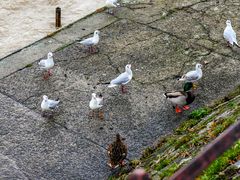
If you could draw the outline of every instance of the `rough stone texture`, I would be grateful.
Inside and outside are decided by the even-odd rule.
[[[203,69],[204,76],[199,82],[196,100],[192,106],[193,109],[201,106],[227,93],[239,83],[240,62],[238,58],[239,50],[235,48],[231,49],[227,47],[222,35],[227,17],[231,17],[234,28],[238,30],[237,18],[240,14],[238,1],[218,1],[194,0],[178,1],[174,0],[170,1],[158,0],[152,5],[145,3],[119,8],[113,21],[107,20],[109,25],[103,28],[99,27],[101,34],[101,40],[98,47],[100,52],[93,54],[88,54],[80,44],[74,43],[54,53],[55,62],[54,75],[47,81],[42,80],[42,72],[38,69],[36,61],[31,67],[26,67],[0,80],[1,104],[0,102],[2,132],[0,154],[9,158],[11,162],[8,168],[15,168],[20,177],[26,177],[30,179],[106,179],[111,172],[107,166],[106,147],[113,139],[116,133],[122,134],[126,139],[129,149],[129,158],[137,158],[146,146],[151,145],[158,137],[170,133],[188,114],[176,115],[171,106],[163,97],[163,93],[168,90],[181,90],[183,85],[176,80],[179,76],[194,68],[197,62],[203,63],[208,62]],[[105,84],[122,72],[127,62],[132,64],[134,78],[128,86],[129,93],[124,95],[120,94],[118,89],[108,89]],[[104,106],[105,117],[103,121],[96,119],[89,119],[88,115],[89,111],[88,105],[92,92],[102,92],[105,99]],[[44,93],[51,98],[59,97],[62,102],[53,119],[49,120],[40,118],[40,104]],[[78,31],[79,25],[75,25],[66,30],[73,34]],[[63,31],[55,39],[67,38]],[[96,15],[94,19],[112,16],[103,16],[104,12]],[[70,35],[71,43],[75,39]],[[76,39],[80,38],[78,33]]]

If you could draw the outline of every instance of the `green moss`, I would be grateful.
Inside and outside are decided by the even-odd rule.
[[[155,166],[155,170],[159,171],[170,164],[171,160],[169,159],[162,159],[164,160],[160,160],[160,162]]]
[[[196,125],[199,121],[195,119],[191,119],[189,120],[188,120],[182,123],[175,131],[176,134],[185,134],[188,129],[189,129]]]
[[[33,64],[29,64],[24,67],[27,68],[34,66],[33,65]]]
[[[161,178],[168,177],[172,175],[179,167],[180,166],[176,163],[174,163],[168,167],[161,172],[159,176]]]
[[[234,108],[238,105],[237,104],[236,102],[229,102],[228,105],[228,107],[233,108]]]
[[[177,139],[176,140],[175,145],[175,149],[177,149],[183,145],[184,145],[189,142],[192,138],[192,135],[187,135],[183,136],[181,138]]]
[[[223,119],[219,122],[217,124],[212,131],[212,133],[215,137],[216,136],[221,133],[226,129],[232,124],[235,122],[236,122],[237,119],[239,115],[239,111],[237,111],[237,115],[233,115],[227,118]]]
[[[142,158],[146,158],[151,155],[154,151],[154,148],[153,147],[149,147],[147,148],[143,151]]]
[[[135,160],[131,160],[131,166],[134,167],[135,167],[140,164],[141,161],[137,159],[133,159]]]
[[[209,108],[201,108],[197,109],[193,111],[192,112],[189,116],[189,118],[193,119],[198,120],[201,118],[202,118],[207,115],[209,114],[210,110]]]
[[[218,179],[219,175],[219,172],[223,171],[230,163],[231,160],[235,160],[236,157],[240,155],[240,141],[238,141],[232,148],[227,151],[221,156],[214,161],[203,173],[200,177],[201,180],[214,179]]]

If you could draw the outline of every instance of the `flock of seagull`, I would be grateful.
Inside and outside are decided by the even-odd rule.
[[[183,75],[178,81],[185,81],[183,91],[179,91],[167,92],[164,95],[172,104],[175,109],[176,113],[180,113],[183,110],[187,110],[191,107],[187,106],[194,101],[195,97],[193,90],[197,87],[194,83],[201,79],[203,74],[202,71],[202,65],[197,62],[195,70],[189,72]],[[133,75],[131,68],[131,64],[127,64],[125,67],[125,72],[124,72],[110,82],[108,86],[109,88],[117,86],[121,86],[121,92],[126,93],[125,85],[129,83],[132,79]],[[53,74],[51,70],[54,66],[53,53],[49,52],[46,59],[42,60],[38,63],[41,69],[45,71],[43,78],[46,80]],[[237,42],[236,34],[232,27],[230,20],[226,20],[226,27],[223,34],[224,39],[227,41],[227,45],[233,47],[235,44],[238,48],[239,46]],[[99,43],[100,37],[100,30],[96,30],[92,37],[86,39],[79,42],[77,42],[81,44],[86,47],[87,47],[90,53],[95,53],[96,51],[95,46]],[[53,110],[59,105],[60,101],[58,100],[53,100],[49,99],[45,94],[42,101],[41,108],[44,116],[44,112]],[[97,95],[96,93],[92,93],[92,96],[89,105],[90,109],[93,111],[100,109],[103,105],[103,98],[101,94]],[[116,0],[106,0],[107,7],[118,7],[119,5]]]

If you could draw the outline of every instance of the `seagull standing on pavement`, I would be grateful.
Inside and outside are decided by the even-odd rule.
[[[100,109],[103,105],[103,98],[101,94],[98,96],[97,97],[96,93],[92,93],[92,97],[90,103],[89,101],[89,106],[92,111],[92,115],[94,118],[95,111]],[[99,110],[98,112],[98,117],[102,117],[103,115],[102,116]]]
[[[45,95],[43,95],[43,100],[41,104],[41,107],[43,114],[44,117],[44,113],[47,111],[52,111],[57,107],[60,102],[59,100],[55,100],[47,99],[49,98]]]
[[[127,64],[125,67],[125,72],[121,74],[116,78],[112,80],[108,86],[108,87],[112,88],[110,87],[114,87],[120,85],[121,85],[121,89],[122,93],[126,93],[125,86],[125,85],[131,81],[133,75],[132,72],[131,68],[131,64]]]
[[[94,33],[93,37],[91,37],[79,42],[81,44],[88,47],[89,48],[89,52],[92,53],[96,52],[96,48],[93,47],[98,44],[100,39],[99,35],[100,33],[99,29],[98,31],[97,29]]]
[[[106,0],[106,6],[108,9],[108,13],[110,14],[114,14],[114,12],[112,9],[110,12],[110,8],[115,8],[119,6],[120,6],[120,4],[116,2],[119,0]]]
[[[179,80],[179,81],[194,82],[195,82],[202,78],[202,65],[198,63],[196,65],[196,69],[187,73],[188,74],[183,75]],[[195,83],[193,86],[196,88],[196,87]]]
[[[48,54],[48,58],[46,59],[41,60],[38,64],[39,64],[41,70],[42,69],[47,71],[48,72],[44,73],[44,79],[48,79],[52,74],[51,70],[54,66],[53,56],[52,52],[49,52]]]
[[[231,22],[232,21],[228,20],[226,22],[226,27],[224,31],[223,35],[228,44],[229,47],[230,45],[233,46],[235,45],[240,48],[240,46],[239,46],[237,41],[236,34],[232,27]]]

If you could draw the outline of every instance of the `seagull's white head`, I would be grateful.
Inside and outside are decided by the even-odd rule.
[[[132,73],[131,68],[131,64],[127,64],[125,67],[125,71],[129,74],[131,74]]]
[[[126,70],[129,69],[131,69],[131,64],[128,64],[125,66]]]
[[[51,52],[48,53],[48,58],[52,58],[53,57],[53,53]]]
[[[202,65],[198,63],[196,65],[196,69],[201,69],[202,67]]]
[[[48,100],[48,97],[45,95],[43,95],[43,100]]]
[[[231,25],[231,21],[229,20],[227,20],[226,23],[226,25]]]
[[[96,93],[92,93],[92,98],[96,98]]]
[[[97,29],[94,33],[94,36],[101,34],[100,33],[99,29],[98,31]]]

